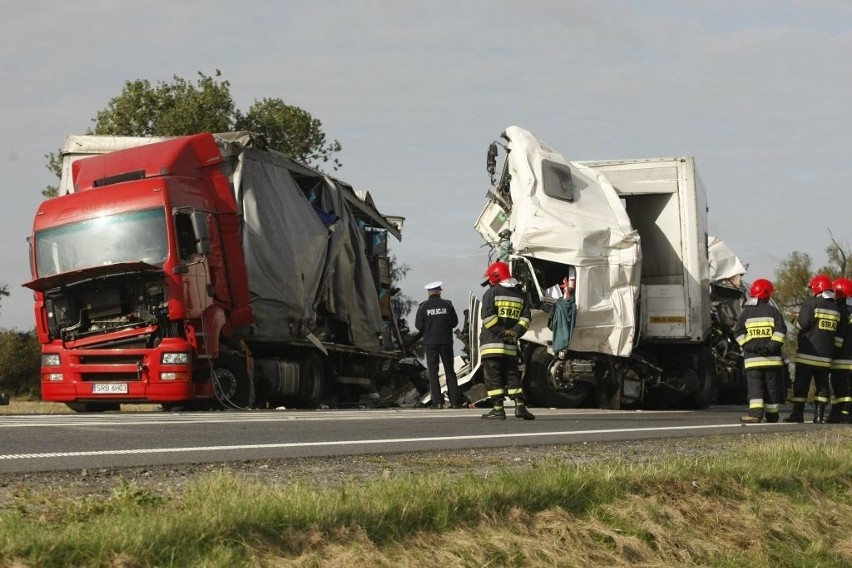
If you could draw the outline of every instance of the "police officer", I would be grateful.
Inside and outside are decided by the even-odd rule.
[[[786,325],[780,311],[768,302],[774,289],[771,281],[764,279],[758,279],[753,282],[749,292],[750,298],[744,306],[733,331],[735,337],[742,349],[746,375],[749,403],[748,414],[739,418],[742,424],[759,423],[765,418],[767,422],[774,423],[779,421],[779,405],[782,399],[781,393],[783,360],[781,354],[786,332]]]
[[[798,331],[798,347],[795,359],[795,374],[792,400],[793,404],[792,413],[783,421],[800,423],[804,422],[804,409],[811,381],[813,379],[816,390],[814,399],[815,409],[813,423],[824,423],[824,411],[829,399],[829,373],[835,349],[835,341],[840,325],[841,315],[834,298],[831,278],[824,274],[818,274],[812,278],[808,286],[814,295],[805,300],[794,322]]]
[[[444,370],[448,395],[451,408],[463,408],[459,394],[457,377],[454,370],[453,330],[458,324],[458,317],[453,305],[449,300],[441,298],[442,281],[435,281],[424,286],[428,294],[428,299],[420,304],[415,319],[415,327],[422,335],[424,345],[431,398],[433,408],[443,408],[443,396],[438,375],[439,358]]]
[[[536,417],[526,408],[518,365],[518,338],[526,332],[529,326],[531,314],[525,295],[516,279],[512,278],[508,264],[499,261],[490,265],[486,271],[487,283],[491,287],[483,294],[481,309],[480,351],[485,384],[494,409],[483,415],[483,419],[496,419],[505,420],[504,399],[507,395],[515,401],[515,416],[527,420],[532,420]]]
[[[834,280],[832,284],[838,309],[841,315],[838,345],[831,363],[830,378],[832,393],[831,410],[826,422],[831,423],[852,423],[852,416],[850,412],[852,404],[852,384],[849,377],[852,373],[852,324],[850,320],[852,313],[852,280],[842,277]]]

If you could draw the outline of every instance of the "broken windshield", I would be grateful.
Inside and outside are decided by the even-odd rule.
[[[35,237],[36,263],[39,278],[81,269],[124,262],[141,261],[154,265],[162,265],[168,253],[165,214],[162,208],[99,217],[36,232]]]

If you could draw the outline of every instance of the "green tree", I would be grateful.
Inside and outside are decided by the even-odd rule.
[[[320,121],[301,108],[285,104],[283,100],[265,98],[253,103],[245,115],[237,112],[235,123],[235,129],[262,133],[271,147],[301,161],[313,164],[326,163],[331,160],[334,170],[338,170],[342,163],[333,155],[341,150],[341,144],[336,140],[328,143]]]
[[[825,250],[827,259],[827,263],[815,271],[812,267],[812,260],[810,255],[798,251],[794,251],[788,254],[775,271],[775,300],[784,308],[794,312],[802,302],[811,295],[808,285],[813,276],[818,273],[827,274],[833,279],[843,276],[852,278],[852,250],[849,245],[838,241],[829,230],[831,241]]]
[[[177,76],[170,83],[160,82],[153,84],[147,80],[127,81],[119,95],[111,99],[105,108],[97,112],[93,121],[94,127],[87,130],[86,134],[126,136],[176,136],[206,132],[222,132],[238,129],[249,130],[263,136],[271,148],[321,169],[330,161],[336,171],[342,163],[334,156],[343,149],[337,140],[328,143],[320,121],[299,107],[287,105],[283,100],[266,98],[254,102],[244,114],[236,108],[230,92],[230,83],[222,78],[218,69],[211,77],[199,71],[196,83]],[[47,169],[59,177],[61,173],[61,154],[57,152],[45,154]],[[49,186],[41,192],[46,197],[54,197],[57,193],[57,186]]]
[[[41,345],[38,341],[34,331],[22,332],[11,330],[0,330],[0,392],[5,392],[10,394],[36,396],[39,391]]]
[[[807,285],[813,275],[811,255],[797,251],[792,251],[787,256],[775,270],[774,297],[776,301],[785,311],[797,308],[809,295]]]

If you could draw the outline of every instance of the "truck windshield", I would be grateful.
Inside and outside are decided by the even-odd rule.
[[[36,262],[39,278],[86,268],[124,262],[143,261],[153,265],[160,265],[165,261],[168,250],[164,209],[152,209],[100,217],[39,231],[35,235]]]

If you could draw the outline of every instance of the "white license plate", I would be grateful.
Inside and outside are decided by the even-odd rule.
[[[102,384],[92,384],[92,394],[128,394],[128,385],[125,383],[106,383]]]

